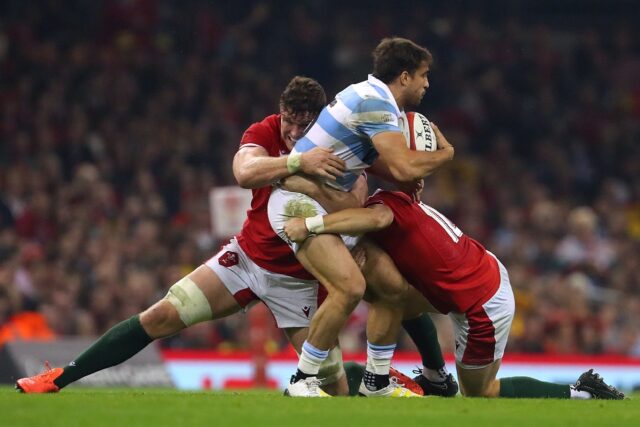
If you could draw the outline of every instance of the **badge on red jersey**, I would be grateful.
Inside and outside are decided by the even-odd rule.
[[[229,268],[238,264],[239,260],[238,254],[236,252],[228,251],[227,250],[218,260],[219,264],[225,267]]]

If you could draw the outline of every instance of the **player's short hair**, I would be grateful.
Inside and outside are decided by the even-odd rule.
[[[433,59],[432,54],[425,48],[408,39],[397,37],[391,37],[389,38],[384,38],[373,51],[373,75],[385,83],[390,83],[405,71],[413,75],[423,62],[431,64]]]
[[[288,84],[280,97],[279,105],[281,112],[294,116],[304,114],[310,114],[316,117],[327,103],[325,91],[322,86],[315,80],[311,78],[300,76],[295,76]]]

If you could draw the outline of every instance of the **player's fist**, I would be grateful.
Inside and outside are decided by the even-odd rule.
[[[322,177],[328,179],[335,180],[339,177],[343,176],[346,169],[346,165],[344,161],[332,153],[332,149],[317,147],[309,151],[301,154],[300,171],[309,175]]]
[[[305,218],[293,218],[285,222],[283,230],[287,236],[291,241],[299,243],[304,241],[309,235],[309,232],[306,226],[305,222]]]
[[[418,201],[424,188],[424,179],[419,179],[410,182],[404,183],[398,183],[397,187],[401,191],[412,197],[413,201]]]
[[[454,150],[454,148],[449,142],[440,130],[438,126],[435,123],[431,122],[431,125],[433,129],[436,136],[437,146],[439,150],[446,149],[451,150],[451,159],[453,158]]]

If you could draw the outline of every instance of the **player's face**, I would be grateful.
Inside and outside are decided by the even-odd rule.
[[[308,112],[296,113],[292,113],[281,111],[281,137],[289,149],[292,149],[296,142],[303,134],[308,125],[315,119],[315,115]]]
[[[429,86],[429,82],[428,77],[429,67],[427,63],[423,62],[419,68],[411,75],[409,75],[406,88],[405,104],[405,109],[410,109],[418,107],[422,100],[426,91]]]

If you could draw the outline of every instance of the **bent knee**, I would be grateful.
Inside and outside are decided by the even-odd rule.
[[[164,298],[140,314],[140,323],[150,337],[156,339],[165,337],[177,333],[185,327],[176,309]]]
[[[351,280],[348,282],[343,282],[341,286],[333,286],[334,291],[329,293],[331,298],[343,305],[348,309],[354,309],[362,299],[364,295],[366,287],[364,279],[360,280]]]
[[[493,398],[499,396],[499,386],[497,381],[495,381],[490,383],[483,387],[482,386],[470,387],[464,384],[461,384],[461,394],[466,397],[474,397]]]
[[[497,396],[491,394],[488,389],[479,389],[477,390],[465,390],[461,391],[461,394],[466,397],[484,397],[486,398],[495,397]]]

